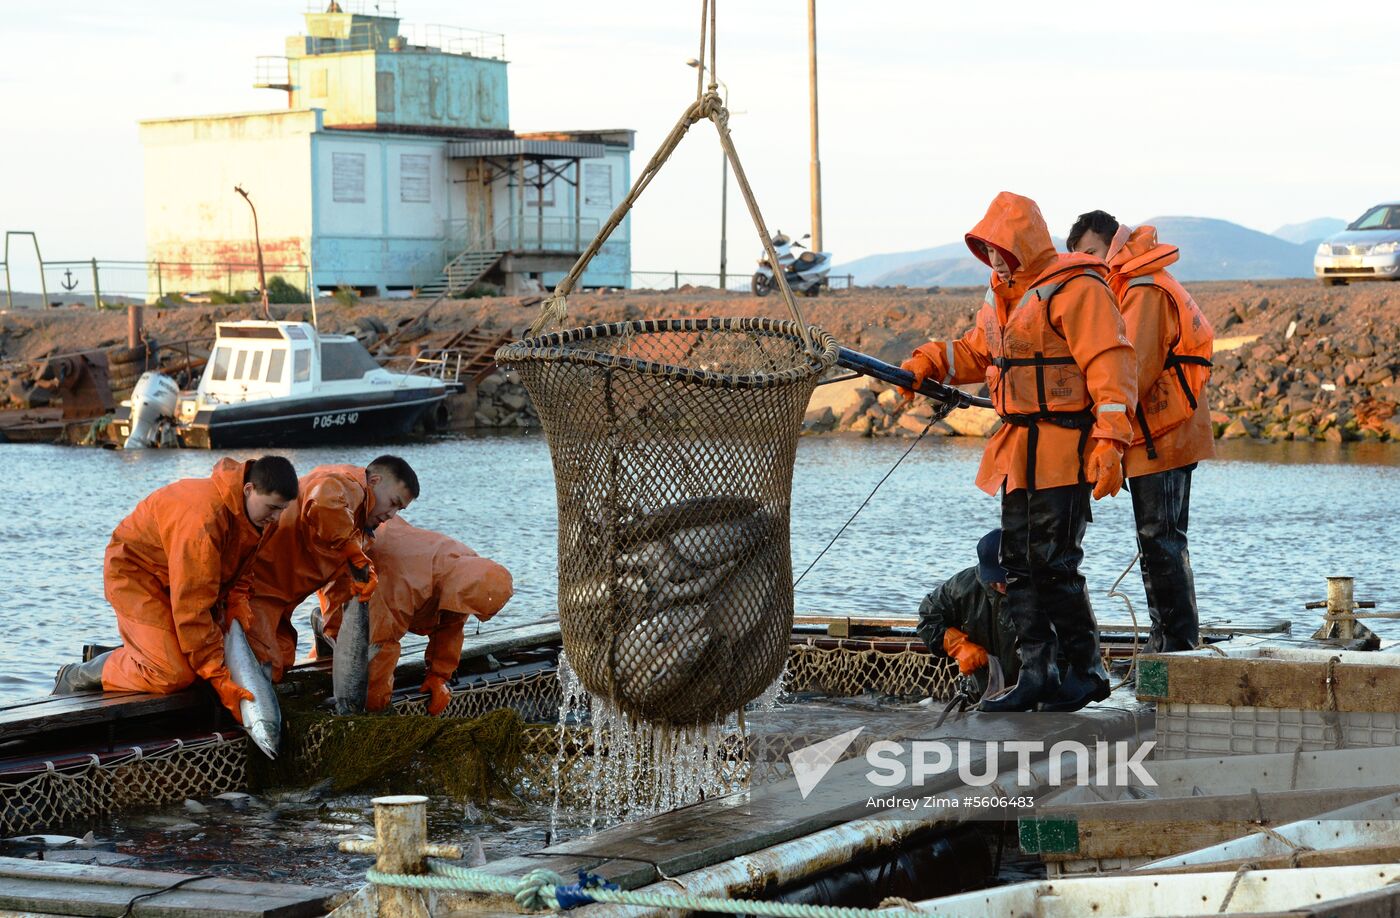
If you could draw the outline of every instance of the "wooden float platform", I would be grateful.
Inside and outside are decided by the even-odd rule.
[[[134,916],[138,918],[313,918],[328,913],[348,896],[340,890],[115,867],[107,867],[5,857],[0,857],[0,912],[59,915],[106,916]]]
[[[808,796],[792,778],[628,823],[524,855],[494,861],[481,869],[496,875],[518,877],[541,867],[569,877],[586,870],[630,890],[711,866],[854,821],[874,818],[927,819],[927,811],[871,808],[870,798],[905,797],[913,799],[1016,792],[1015,769],[999,778],[1000,789],[967,787],[955,768],[916,784],[908,772],[902,782],[884,788],[873,785],[866,776],[871,767],[862,756],[837,762]],[[940,709],[871,710],[858,708],[778,711],[779,727],[826,739],[861,727],[873,735],[862,739],[939,740],[957,750],[959,740],[968,741],[967,764],[977,773],[985,766],[985,741],[1041,741],[1046,749],[1061,741],[1125,741],[1132,746],[1152,736],[1152,715],[1122,691],[1108,701],[1074,714],[968,715],[935,728]],[[501,900],[463,895],[451,897],[450,912],[508,916],[516,912]],[[949,811],[948,822],[968,820],[969,812]],[[752,732],[765,732],[761,714],[754,714]],[[1043,787],[1026,791],[1028,796],[1045,792]]]

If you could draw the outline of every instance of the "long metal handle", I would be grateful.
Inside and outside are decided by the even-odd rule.
[[[914,378],[912,373],[899,367],[884,362],[868,355],[842,347],[838,349],[837,364],[842,367],[900,387],[913,389]],[[993,408],[991,399],[966,394],[961,390],[932,380],[927,380],[914,390],[920,394],[941,402],[951,404],[957,408],[976,407]]]

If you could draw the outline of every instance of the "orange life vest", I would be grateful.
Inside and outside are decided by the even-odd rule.
[[[1196,411],[1199,399],[1211,375],[1214,333],[1211,325],[1187,290],[1166,271],[1134,277],[1114,286],[1120,299],[1135,287],[1152,286],[1161,290],[1175,309],[1179,332],[1177,341],[1168,346],[1163,372],[1146,391],[1140,393],[1135,415],[1134,445],[1144,444],[1149,459],[1157,459],[1154,438],[1185,423]]]
[[[1080,484],[1085,481],[1081,457],[1095,420],[1085,375],[1075,360],[1065,338],[1055,329],[1050,316],[1050,301],[1066,284],[1083,277],[1108,286],[1101,276],[1086,266],[1076,265],[1056,273],[1027,291],[1008,315],[1004,326],[998,322],[996,295],[990,287],[985,297],[988,307],[980,311],[983,331],[991,358],[985,374],[994,408],[1005,422],[1027,428],[1027,489],[1034,492],[1039,423],[1049,423],[1080,431]]]

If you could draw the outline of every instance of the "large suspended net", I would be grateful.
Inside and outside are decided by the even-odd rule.
[[[836,362],[837,346],[829,335],[805,324],[729,135],[727,112],[715,90],[714,0],[702,4],[701,61],[709,50],[710,88],[699,79],[696,96],[611,217],[545,303],[529,337],[497,351],[497,363],[517,370],[534,403],[551,448],[559,512],[559,611],[564,646],[586,690],[625,714],[668,728],[716,722],[759,695],[782,670],[792,618],[789,506],[793,462],[803,414],[817,381]],[[769,259],[791,321],[751,318],[634,321],[540,334],[549,323],[564,324],[567,294],[691,127],[701,120],[711,120]]]
[[[623,711],[653,722],[683,725],[707,722],[741,707],[774,681],[785,662],[793,612],[788,515],[794,456],[805,408],[819,376],[835,358],[835,342],[826,334],[812,329],[816,353],[807,349],[794,322],[737,318],[629,322],[580,329],[528,339],[501,349],[497,359],[515,368],[534,400],[551,449],[558,501],[559,615],[564,646],[585,688]]]

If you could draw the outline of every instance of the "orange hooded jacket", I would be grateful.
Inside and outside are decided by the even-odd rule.
[[[464,625],[469,615],[483,622],[495,615],[513,595],[512,575],[502,566],[478,555],[464,544],[443,534],[416,527],[397,517],[379,526],[367,553],[380,573],[379,584],[369,603],[371,653],[368,710],[377,711],[387,708],[393,688],[393,675],[400,653],[400,642],[406,633],[429,636],[425,656],[426,674],[450,680],[460,661]],[[342,608],[352,595],[348,570],[320,592],[325,634],[333,639],[339,632]]]
[[[1071,411],[1073,400],[1093,409],[1082,430],[1044,421],[1003,425],[989,440],[975,481],[987,494],[1033,487],[1042,489],[1079,483],[1091,439],[1111,440],[1125,450],[1132,438],[1128,415],[1136,405],[1136,361],[1112,293],[1104,281],[1105,265],[1091,256],[1057,254],[1045,222],[1034,200],[1003,191],[994,200],[985,216],[966,236],[970,250],[987,264],[983,244],[999,250],[1013,271],[1009,284],[994,275],[974,328],[955,341],[935,341],[916,349],[934,363],[934,377],[952,385],[987,381],[999,414],[1004,417],[1036,410],[1043,399],[1036,389],[1034,368],[997,366],[1000,359],[1026,360],[1043,347],[1047,357],[1063,350],[1065,365],[1045,372],[1063,376],[1066,385],[1050,384],[1069,393],[1061,411]],[[1030,460],[1035,443],[1034,470]]]
[[[347,569],[347,553],[352,546],[367,544],[366,524],[374,502],[364,468],[351,465],[318,466],[299,480],[299,497],[282,512],[277,528],[253,564],[252,625],[248,628],[250,644],[258,658],[273,665],[273,680],[280,680],[285,669],[295,661],[297,633],[291,619],[297,605]]]
[[[243,488],[250,463],[225,458],[217,462],[209,478],[179,480],[150,494],[115,528],[104,557],[104,591],[115,612],[123,645],[111,653],[103,667],[103,689],[170,693],[183,689],[197,680],[227,674],[223,652],[223,628],[232,616],[246,621],[252,578],[250,561],[275,530],[275,520],[259,531],[247,517]]]
[[[1133,444],[1124,457],[1125,474],[1129,479],[1189,465],[1214,456],[1214,442],[1205,389],[1209,367],[1186,366],[1181,377],[1166,365],[1170,353],[1210,358],[1213,331],[1193,299],[1166,269],[1180,258],[1178,247],[1158,243],[1155,227],[1146,224],[1133,230],[1121,247],[1109,252],[1110,284],[1118,297],[1127,333],[1138,355],[1138,389],[1143,409],[1133,414]],[[1139,413],[1145,416],[1152,431],[1154,457],[1149,454]],[[1196,404],[1191,408],[1180,379],[1189,377]],[[1161,428],[1154,420],[1164,418]],[[1183,321],[1187,334],[1183,341]]]

